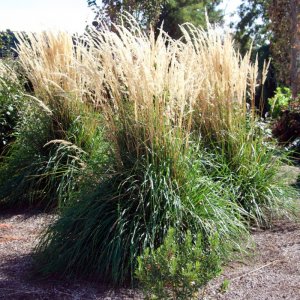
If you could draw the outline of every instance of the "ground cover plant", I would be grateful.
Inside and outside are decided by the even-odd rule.
[[[160,252],[168,251],[169,239],[176,239],[176,246],[187,255],[177,259],[187,271],[177,278],[174,273],[159,273],[168,280],[160,283],[160,293],[168,293],[169,281],[179,282],[182,290],[192,294],[219,272],[219,262],[227,259],[235,251],[242,251],[242,241],[248,238],[250,221],[259,226],[271,225],[274,216],[282,214],[291,215],[293,211],[292,198],[287,196],[286,187],[281,185],[277,175],[281,164],[279,155],[264,139],[256,123],[255,92],[257,85],[264,82],[268,67],[266,63],[259,78],[257,62],[251,64],[249,52],[243,57],[235,50],[234,43],[229,35],[223,35],[209,26],[206,31],[188,24],[181,26],[182,38],[174,41],[162,29],[157,37],[153,32],[144,32],[130,16],[124,16],[124,25],[114,25],[113,32],[104,24],[80,38],[61,33],[45,33],[37,35],[19,35],[18,53],[23,71],[32,84],[33,94],[29,96],[27,109],[16,131],[16,139],[0,169],[1,182],[0,197],[5,203],[28,202],[60,207],[59,218],[47,229],[35,251],[36,270],[40,275],[81,276],[96,278],[118,285],[135,282],[135,276],[149,287],[152,274],[138,272],[138,260],[151,262],[153,269]],[[188,264],[189,259],[197,260],[198,265],[212,266],[211,273],[206,270],[196,276]],[[195,278],[195,287],[188,285],[189,278]],[[172,261],[160,261],[166,265],[171,271]],[[11,180],[4,180],[8,173]],[[175,234],[170,238],[170,230]]]

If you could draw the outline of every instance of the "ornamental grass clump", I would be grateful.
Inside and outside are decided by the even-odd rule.
[[[107,148],[103,138],[101,120],[99,115],[87,100],[82,77],[78,71],[80,60],[80,42],[75,48],[72,37],[64,33],[44,33],[38,34],[18,35],[18,48],[19,62],[22,74],[28,81],[33,90],[31,94],[26,94],[23,98],[23,111],[20,119],[13,134],[14,140],[0,167],[0,201],[3,206],[23,206],[28,205],[52,208],[61,207],[67,204],[72,193],[76,192],[78,184],[88,168],[89,163],[94,163],[95,156],[100,164],[105,161]]]
[[[83,102],[87,91],[85,82],[81,70],[81,59],[82,53],[88,50],[84,47],[79,38],[72,36],[65,32],[57,32],[45,31],[40,33],[18,33],[16,37],[18,41],[17,47],[18,59],[24,73],[30,82],[33,88],[35,96],[45,104],[53,107],[55,104],[56,97],[61,96],[66,102],[69,100]],[[69,99],[65,96],[72,96]],[[53,101],[54,105],[51,104]]]
[[[222,178],[235,178],[231,181],[235,194],[232,199],[248,212],[258,225],[270,224],[275,211],[289,215],[293,210],[289,191],[287,199],[282,196],[286,192],[277,175],[283,162],[276,152],[264,142],[263,132],[257,130],[258,111],[255,105],[255,95],[256,87],[264,83],[268,67],[267,62],[259,75],[257,61],[251,62],[249,52],[243,57],[235,50],[233,41],[230,35],[221,35],[209,25],[206,31],[188,24],[181,26],[184,38],[180,41],[172,40],[162,31],[156,40],[153,35],[148,36],[131,20],[130,27],[116,26],[114,33],[104,28],[91,34],[91,50],[85,60],[91,67],[96,55],[98,62],[89,74],[98,74],[89,80],[95,91],[95,98],[106,118],[110,134],[119,157],[125,155],[119,151],[131,147],[130,153],[135,152],[134,158],[140,154],[144,154],[143,148],[146,140],[147,147],[163,148],[165,136],[180,140],[183,146],[172,154],[175,159],[187,151],[191,143],[200,143],[206,147],[205,152],[211,152],[220,157],[224,167],[228,172]],[[120,124],[123,129],[120,134]],[[122,141],[118,141],[120,136]]]
[[[246,212],[234,202],[230,201],[232,195],[222,181],[214,181],[203,167],[203,160],[199,146],[199,132],[193,132],[193,117],[195,104],[205,75],[201,72],[193,72],[193,57],[197,54],[192,48],[188,56],[185,43],[171,39],[162,31],[155,40],[154,34],[146,35],[132,20],[131,27],[116,26],[114,33],[104,27],[98,32],[91,33],[89,43],[89,50],[83,60],[91,72],[86,72],[95,95],[95,102],[105,121],[107,130],[107,139],[111,142],[114,164],[106,179],[96,178],[95,188],[94,192],[87,194],[84,188],[75,205],[63,211],[62,217],[48,229],[37,249],[36,260],[40,273],[44,275],[54,274],[94,276],[120,285],[132,280],[138,257],[148,247],[155,249],[162,243],[170,227],[174,228],[183,236],[188,229],[194,234],[200,232],[209,239],[217,231],[221,242],[220,255],[225,255],[230,247],[238,247],[241,236],[247,235],[243,222]]]
[[[60,208],[68,204],[71,198],[71,195],[77,191],[80,179],[85,173],[88,164],[92,162],[97,157],[98,163],[105,161],[106,153],[106,148],[101,129],[101,123],[97,115],[89,111],[82,109],[80,116],[70,114],[70,120],[68,128],[57,128],[52,115],[45,111],[33,100],[27,98],[26,105],[26,109],[23,110],[22,115],[13,134],[14,139],[2,161],[0,167],[0,202],[1,206],[10,207],[40,207],[49,209]]]
[[[270,226],[274,218],[280,215],[293,216],[295,209],[294,201],[297,196],[295,192],[284,184],[277,174],[285,160],[274,148],[272,141],[265,141],[264,133],[257,124],[259,119],[259,111],[255,104],[255,93],[258,86],[264,84],[269,64],[264,62],[263,68],[259,74],[257,60],[253,64],[250,59],[250,52],[243,57],[234,49],[234,42],[229,35],[221,35],[211,27],[206,31],[188,24],[182,27],[184,41],[183,47],[186,47],[189,59],[194,59],[194,68],[193,72],[205,74],[202,81],[193,107],[192,126],[192,134],[199,133],[202,144],[211,154],[221,160],[213,162],[218,173],[212,172],[211,176],[227,181],[234,195],[232,199],[247,211],[251,220],[259,226]],[[191,55],[191,48],[195,55]]]
[[[235,48],[233,38],[228,34],[221,34],[210,25],[206,31],[189,24],[181,26],[184,41],[181,45],[182,49],[182,55],[193,65],[193,74],[202,74],[202,80],[194,85],[190,86],[191,90],[197,88],[196,96],[193,101],[192,132],[197,132],[201,137],[199,138],[211,147],[221,147],[226,154],[233,157],[240,149],[240,145],[235,137],[239,135],[243,138],[249,138],[247,130],[255,126],[258,110],[255,106],[255,93],[258,86],[264,84],[269,64],[265,63],[261,72],[259,75],[257,59],[254,63],[250,60],[250,52],[246,53],[243,58]]]
[[[180,239],[190,232],[195,237],[198,233],[209,243],[215,236],[218,240],[218,255],[224,259],[232,249],[241,249],[242,237],[247,236],[247,221],[252,218],[260,224],[262,214],[253,208],[262,204],[271,208],[272,197],[266,181],[264,190],[256,181],[261,179],[266,171],[265,165],[261,167],[259,176],[254,176],[262,161],[251,149],[254,141],[261,141],[253,131],[255,120],[254,94],[257,83],[257,63],[251,64],[248,53],[243,59],[234,49],[230,36],[223,37],[210,28],[207,32],[189,25],[182,26],[183,36],[182,40],[172,40],[162,29],[156,38],[153,32],[145,34],[131,17],[125,17],[128,26],[115,25],[112,32],[103,23],[97,31],[92,31],[82,39],[83,48],[78,57],[76,49],[74,65],[80,73],[83,91],[75,102],[94,107],[103,120],[104,140],[109,146],[109,167],[103,169],[91,166],[89,179],[81,180],[77,193],[72,197],[71,205],[62,211],[59,219],[48,228],[36,250],[36,265],[39,273],[45,276],[53,274],[94,277],[120,285],[133,280],[138,258],[148,248],[155,250],[162,244],[170,228],[174,228]],[[48,106],[56,103],[51,92],[44,103]],[[59,97],[61,105],[67,105],[65,99]],[[61,85],[53,95],[60,95]],[[71,89],[62,95],[68,95],[75,90]],[[249,163],[253,157],[257,159],[253,164]],[[268,178],[274,179],[273,170]],[[270,166],[276,166],[271,158]],[[266,75],[263,71],[261,83]],[[264,195],[268,195],[268,201],[264,200]],[[251,109],[246,108],[249,101]]]
[[[248,235],[243,223],[244,211],[237,205],[230,201],[230,194],[220,182],[214,182],[207,176],[203,175],[206,170],[200,168],[198,161],[189,156],[176,162],[165,154],[158,153],[151,158],[138,159],[133,167],[128,165],[123,170],[116,166],[115,174],[111,175],[106,181],[99,182],[97,188],[92,192],[86,193],[88,188],[83,189],[77,203],[63,211],[62,215],[46,232],[37,249],[35,260],[40,275],[47,276],[54,274],[59,274],[63,276],[80,276],[96,278],[119,285],[132,281],[138,258],[147,247],[154,249],[162,243],[170,227],[175,228],[179,235],[183,235],[188,229],[194,234],[201,233],[208,238],[217,232],[221,244],[218,249],[220,257],[224,257],[233,248],[238,249],[240,239]]]

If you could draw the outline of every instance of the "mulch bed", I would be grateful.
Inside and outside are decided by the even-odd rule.
[[[208,288],[206,299],[215,299],[230,300],[234,299],[245,300],[276,300],[281,299],[300,300],[300,224],[285,220],[276,223],[272,229],[264,231],[257,231],[253,233],[253,237],[256,247],[252,255],[239,262],[230,263],[219,278],[211,282]],[[221,286],[225,279],[229,282],[229,288],[225,291],[221,292]]]
[[[296,224],[290,221],[278,221],[271,230],[253,232],[253,238],[257,246],[253,255],[242,260],[231,263],[225,267],[223,275],[211,282],[206,291],[205,299],[243,299],[247,300],[282,299],[300,300],[300,224]],[[56,217],[50,214],[38,213],[11,212],[0,215],[0,299],[81,299],[141,299],[141,295],[137,291],[127,290],[115,290],[101,284],[79,280],[75,281],[52,279],[43,280],[32,276],[32,260],[31,253],[38,240],[40,233]],[[220,287],[226,278],[230,282],[227,291],[221,291]]]

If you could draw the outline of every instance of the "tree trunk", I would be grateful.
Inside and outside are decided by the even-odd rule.
[[[300,0],[291,0],[291,82],[292,94],[294,99],[297,98],[297,97],[300,92]]]

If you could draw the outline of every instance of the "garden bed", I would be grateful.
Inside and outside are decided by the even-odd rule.
[[[242,261],[229,264],[225,269],[224,274],[210,283],[205,298],[210,299],[293,299],[297,299],[300,293],[300,225],[285,220],[276,223],[272,230],[262,231],[258,230],[253,233],[254,240],[257,245],[255,255]],[[82,281],[64,281],[53,278],[46,280],[41,280],[31,276],[32,261],[31,252],[37,241],[40,233],[53,219],[53,215],[13,212],[3,214],[0,218],[0,299],[123,299],[141,299],[140,295],[130,290],[112,290],[101,284]],[[225,278],[229,281],[229,287],[225,293],[220,293],[220,287]]]

